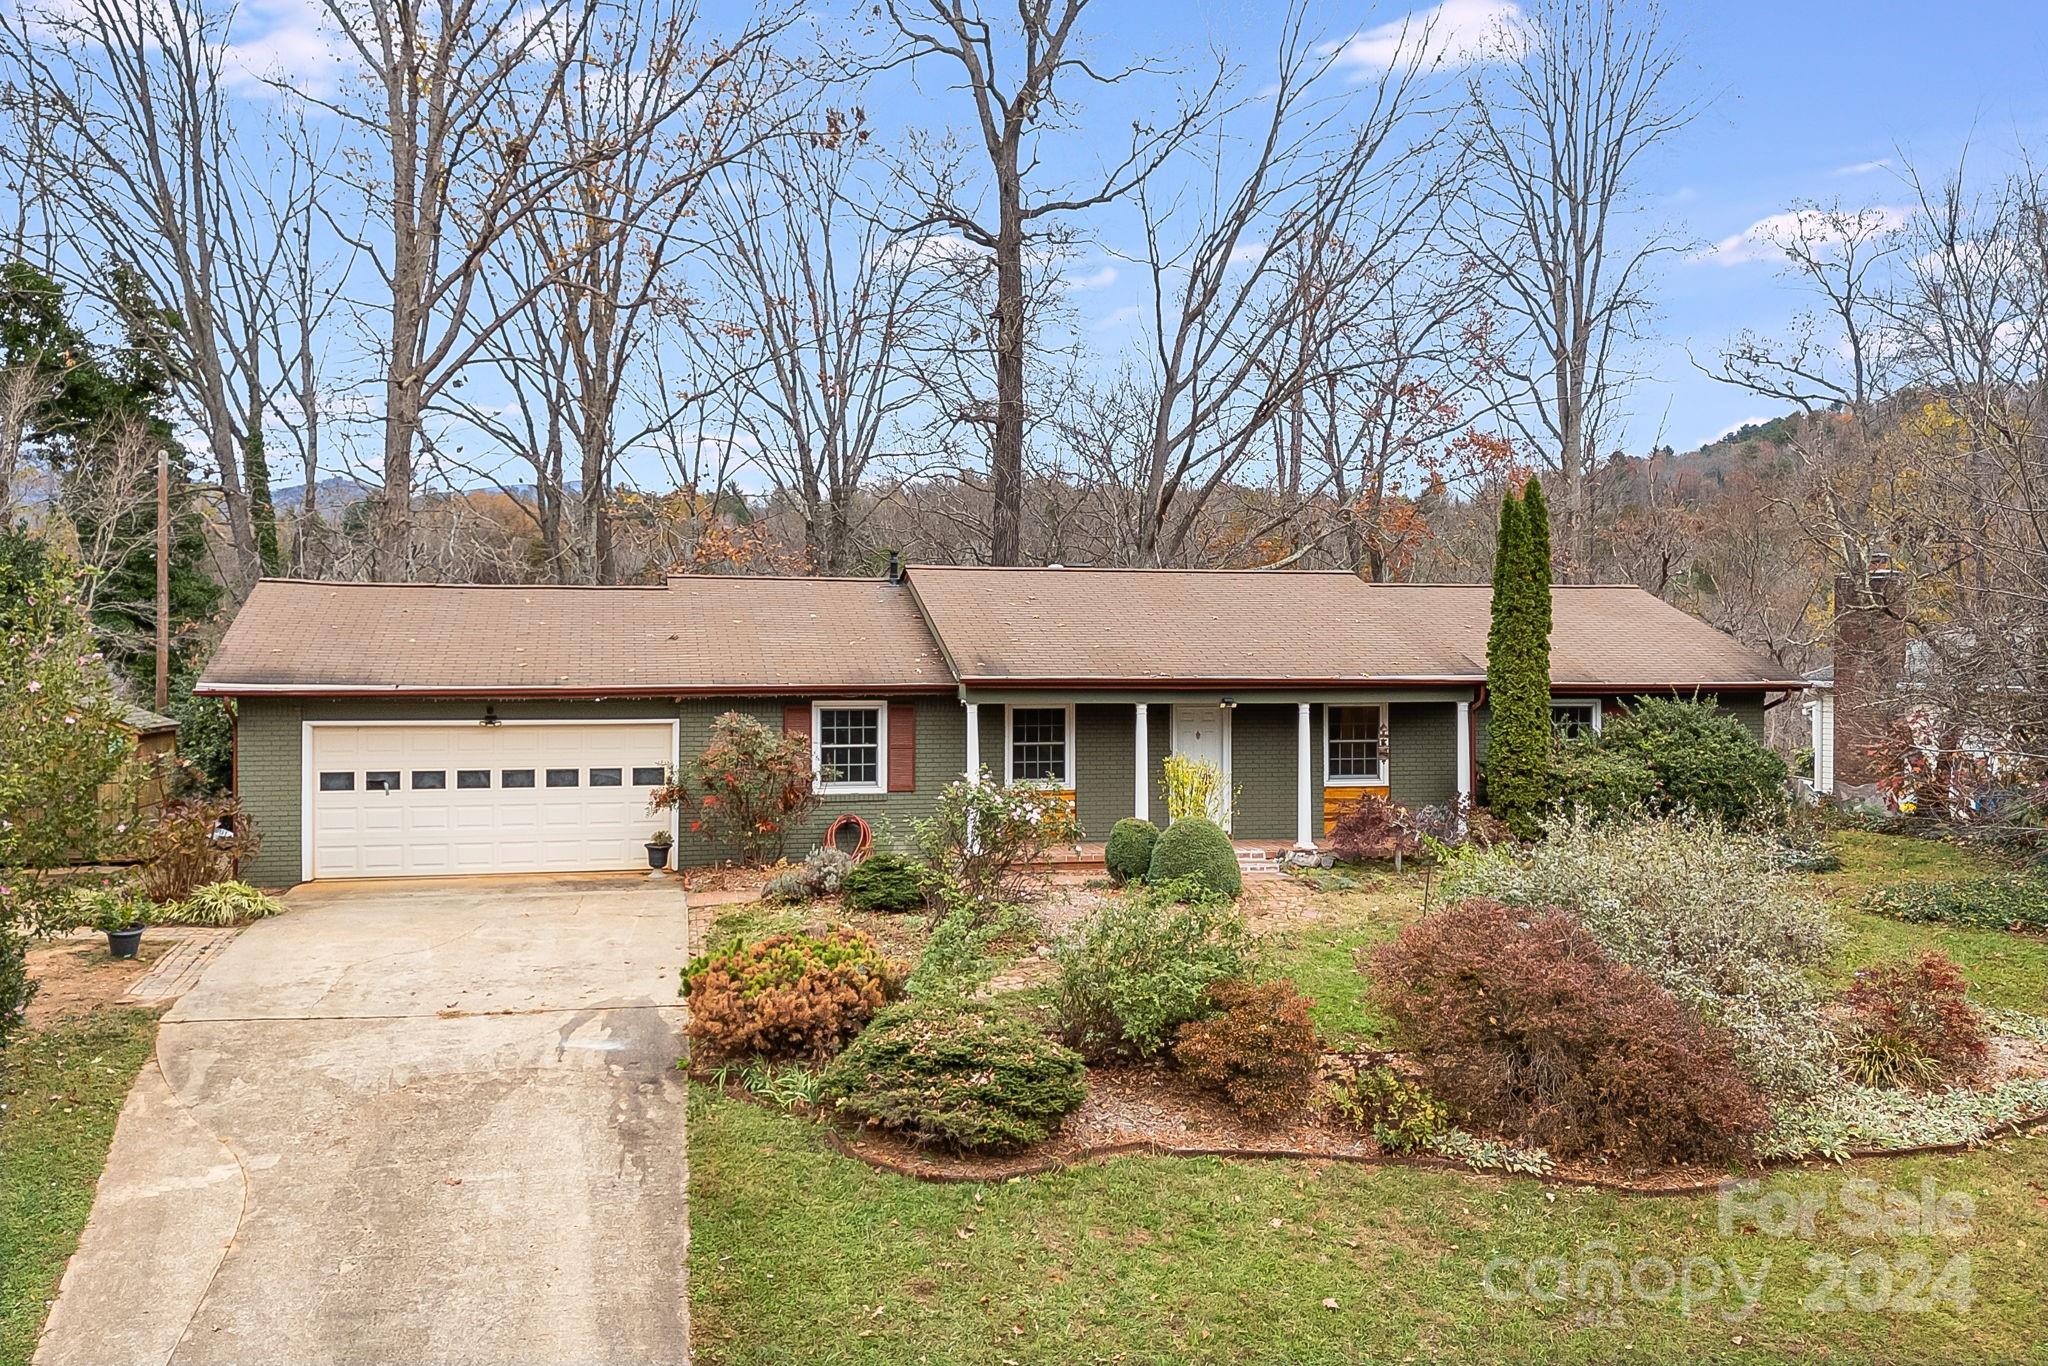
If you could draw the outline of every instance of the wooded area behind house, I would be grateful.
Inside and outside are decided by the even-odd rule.
[[[1901,164],[1903,202],[1788,203],[1764,237],[1811,307],[1786,330],[1688,339],[1694,362],[1778,415],[1695,451],[1625,450],[1619,434],[1666,264],[1707,249],[1644,204],[1645,171],[1710,106],[1673,19],[1652,3],[1565,0],[1502,6],[1485,34],[1449,30],[1437,9],[1377,29],[1369,64],[1313,5],[1294,4],[1254,51],[1121,52],[1102,6],[1059,0],[983,10],[965,0],[707,13],[688,1],[320,0],[293,49],[245,41],[250,16],[213,0],[25,0],[0,17],[0,527],[20,523],[91,567],[90,606],[108,652],[130,672],[148,670],[158,451],[174,452],[172,600],[182,692],[222,621],[258,577],[630,584],[672,572],[873,574],[887,561],[1345,568],[1375,580],[1480,580],[1489,569],[1500,492],[1542,474],[1564,578],[1639,583],[1801,670],[1824,660],[1837,580],[1861,594],[1874,562],[1905,574],[1897,615],[1939,666],[1923,675],[1965,731],[2039,735],[2048,565],[2048,183],[2023,146],[2007,171]],[[1082,320],[1077,300],[1103,277],[1140,280],[1143,300],[1113,344]],[[912,81],[922,120],[884,127],[869,110],[882,84]],[[1118,127],[1091,118],[1090,103],[1137,92],[1150,115]]]

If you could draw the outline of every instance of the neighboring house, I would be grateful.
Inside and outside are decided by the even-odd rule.
[[[1812,791],[1819,796],[1832,797],[1836,790],[1836,702],[1832,667],[1825,667],[1805,676],[1806,691],[1801,706],[1808,725],[1813,760]]]
[[[325,877],[626,868],[642,862],[648,790],[703,745],[714,717],[734,709],[810,737],[815,761],[833,774],[820,808],[790,843],[800,853],[842,812],[862,815],[885,841],[900,841],[948,782],[974,771],[1069,792],[1086,836],[1100,840],[1125,815],[1164,820],[1161,763],[1176,749],[1217,763],[1235,796],[1226,817],[1239,839],[1309,846],[1362,793],[1415,807],[1469,796],[1486,743],[1484,655],[1491,589],[1484,585],[1374,585],[1344,573],[915,567],[885,580],[679,576],[656,588],[397,586],[267,580],[255,588],[196,690],[234,701],[237,789],[264,836],[253,876],[270,884]],[[1598,728],[1605,709],[1636,695],[1714,696],[1760,733],[1768,697],[1800,685],[1738,642],[1635,587],[1558,587],[1551,649],[1559,723]],[[711,862],[720,852],[677,828],[679,862]]]

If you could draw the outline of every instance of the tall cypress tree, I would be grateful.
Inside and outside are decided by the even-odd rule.
[[[1523,496],[1523,518],[1528,530],[1531,549],[1529,559],[1530,585],[1536,597],[1537,619],[1545,676],[1549,671],[1549,641],[1553,625],[1553,609],[1551,588],[1553,577],[1552,551],[1547,503],[1538,479],[1532,476],[1525,486]]]
[[[1494,570],[1494,586],[1488,648],[1489,740],[1486,765],[1489,807],[1524,839],[1537,834],[1546,798],[1550,744],[1547,622],[1548,610],[1547,570],[1542,569],[1530,514],[1542,507],[1529,508],[1511,492],[1504,496]],[[1545,588],[1539,593],[1535,581],[1538,574],[1546,574]]]

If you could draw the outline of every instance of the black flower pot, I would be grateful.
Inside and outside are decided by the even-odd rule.
[[[111,958],[132,960],[138,957],[139,947],[145,927],[139,923],[122,929],[105,931]]]
[[[648,843],[646,847],[650,869],[664,869],[668,861],[671,846]]]

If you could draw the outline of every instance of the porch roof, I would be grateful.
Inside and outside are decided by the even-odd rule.
[[[1490,585],[1374,585],[1345,572],[968,568],[919,565],[909,572],[909,584],[963,688],[1239,689],[1341,690],[1356,687],[1443,687],[1483,683],[1491,594]],[[1590,691],[1775,690],[1802,686],[1768,658],[1634,585],[1559,586],[1554,596],[1552,686]]]

